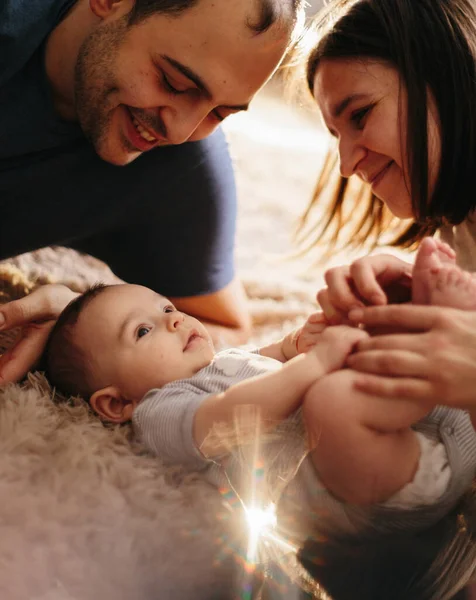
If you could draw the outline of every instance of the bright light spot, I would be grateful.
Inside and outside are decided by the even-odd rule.
[[[245,507],[246,516],[249,528],[249,535],[247,559],[250,564],[256,563],[260,538],[269,534],[276,525],[276,507],[272,502],[265,509],[261,509],[253,507]]]
[[[258,537],[266,530],[274,528],[277,522],[276,515],[276,506],[271,502],[264,510],[262,509],[252,507],[248,508],[245,508],[248,525],[253,535]]]

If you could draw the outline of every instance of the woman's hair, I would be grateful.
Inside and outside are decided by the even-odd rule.
[[[300,241],[309,247],[325,238],[336,244],[358,247],[369,241],[377,244],[381,235],[390,225],[401,225],[393,244],[408,247],[425,235],[431,234],[443,223],[457,224],[462,222],[476,206],[474,170],[476,166],[476,15],[473,0],[334,0],[315,21],[313,29],[319,40],[307,59],[307,84],[312,93],[315,74],[322,59],[378,59],[397,69],[407,94],[407,154],[409,162],[409,183],[415,220],[403,230],[401,222],[362,184],[359,202],[366,202],[359,209],[360,220],[343,241],[339,231],[345,219],[344,215],[356,210],[355,190],[337,172],[337,157],[329,153],[311,202],[303,218]],[[428,138],[427,125],[428,89],[432,94],[438,111],[441,133],[441,165],[432,198],[428,199]],[[327,214],[314,239],[310,241],[309,219],[314,205],[326,191],[331,196]],[[354,207],[343,210],[350,201]],[[303,233],[307,225],[308,233]]]
[[[318,541],[309,540],[298,554],[300,562],[318,587],[322,589],[334,600],[449,600],[473,578],[476,567],[476,499],[474,489],[469,491],[455,509],[432,527],[424,531],[408,534],[403,532],[378,538],[361,539],[347,538]]]

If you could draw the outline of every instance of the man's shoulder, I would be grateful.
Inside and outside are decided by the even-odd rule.
[[[9,78],[24,66],[49,34],[60,21],[77,0],[0,0],[0,85],[4,84]]]

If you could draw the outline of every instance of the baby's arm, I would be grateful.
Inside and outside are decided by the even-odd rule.
[[[207,448],[206,440],[216,423],[233,426],[236,410],[239,406],[252,405],[258,406],[263,423],[269,422],[275,424],[292,414],[301,404],[305,393],[314,382],[324,375],[343,366],[346,358],[357,342],[368,335],[361,330],[343,326],[331,328],[325,331],[319,344],[306,353],[289,360],[279,371],[249,379],[232,386],[225,392],[207,397],[196,411],[193,430],[195,443],[205,455],[220,454],[224,449],[216,446],[216,440],[213,440],[213,448]]]
[[[282,362],[286,362],[300,354],[309,351],[319,340],[323,331],[327,326],[327,321],[322,311],[310,315],[303,326],[292,331],[279,341],[264,347],[260,348],[260,354],[278,360]]]
[[[355,389],[354,384],[357,373],[348,368],[328,375],[310,387],[304,399],[303,414],[312,449],[311,458],[324,485],[335,495],[345,501],[357,504],[369,504],[385,501],[413,479],[419,462],[420,450],[417,438],[410,426],[425,416],[429,411],[428,406],[422,408],[421,403],[400,399],[395,400],[373,396]]]

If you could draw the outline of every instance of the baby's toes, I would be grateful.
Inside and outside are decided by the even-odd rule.
[[[435,244],[437,249],[439,259],[440,259],[443,264],[455,264],[456,255],[453,249],[447,244],[438,239],[434,239]]]

